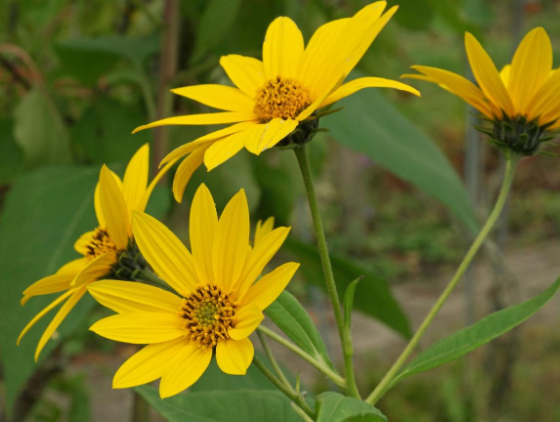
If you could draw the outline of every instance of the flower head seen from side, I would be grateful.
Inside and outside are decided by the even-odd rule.
[[[560,69],[553,70],[553,53],[550,40],[545,30],[539,26],[528,33],[517,48],[511,64],[506,65],[499,73],[490,57],[472,34],[465,33],[465,47],[472,71],[478,86],[461,76],[445,70],[426,66],[412,66],[420,74],[410,74],[402,76],[435,83],[459,97],[479,111],[493,124],[493,128],[477,128],[490,136],[491,143],[521,155],[534,155],[542,144],[552,139],[560,128]]]
[[[162,164],[174,159],[186,157],[177,170],[173,185],[175,199],[180,202],[187,184],[192,174],[203,162],[209,171],[227,160],[244,148],[256,155],[277,145],[297,144],[308,142],[313,132],[317,127],[320,110],[362,89],[370,87],[382,87],[403,90],[419,95],[416,89],[399,82],[377,77],[364,77],[341,84],[360,60],[379,33],[397,10],[396,6],[383,13],[386,7],[386,1],[379,1],[366,6],[350,18],[339,19],[325,24],[319,27],[305,47],[302,35],[296,24],[288,17],[279,17],[269,25],[262,48],[262,61],[249,57],[230,55],[221,58],[220,64],[236,87],[212,84],[191,86],[171,90],[176,94],[223,111],[215,113],[199,114],[167,118],[136,128],[133,133],[145,129],[165,125],[197,125],[234,124],[179,147],[163,159]]]
[[[36,349],[35,360],[58,327],[87,291],[87,285],[97,280],[109,276],[127,279],[131,276],[130,269],[136,262],[125,254],[133,247],[131,211],[143,211],[157,182],[173,163],[161,170],[148,186],[149,158],[149,148],[147,144],[140,148],[128,164],[123,181],[104,165],[101,170],[98,184],[94,196],[94,204],[98,225],[94,230],[83,234],[76,242],[74,248],[82,257],[74,260],[61,267],[55,274],[45,277],[28,287],[23,293],[21,304],[24,305],[31,297],[64,292],[32,319],[22,331],[17,341],[18,345],[25,334],[42,318],[51,310],[63,304],[41,337]]]
[[[180,393],[198,380],[210,363],[214,350],[218,365],[224,373],[240,375],[245,373],[253,359],[254,349],[249,337],[263,319],[263,311],[279,296],[300,265],[296,263],[286,263],[258,279],[267,264],[281,246],[288,234],[290,228],[280,227],[273,229],[270,224],[261,227],[256,241],[251,248],[249,241],[249,212],[244,190],[232,197],[218,220],[213,198],[205,185],[201,185],[195,194],[190,215],[190,237],[191,251],[164,225],[146,214],[134,212],[133,231],[141,252],[153,269],[176,293],[143,284],[105,280],[90,284],[88,288],[93,297],[118,314],[98,321],[90,329],[103,337],[118,341],[147,345],[124,363],[115,374],[113,388],[126,388],[141,385],[161,378],[160,393],[162,399]]]

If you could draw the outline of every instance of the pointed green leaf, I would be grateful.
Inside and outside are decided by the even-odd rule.
[[[356,290],[358,284],[365,276],[360,276],[353,281],[347,288],[344,297],[344,314],[345,330],[350,331],[351,329],[351,316],[353,308],[354,298]]]
[[[327,392],[317,396],[316,405],[317,422],[387,422],[387,418],[376,408],[363,401],[332,392]]]
[[[336,371],[336,370],[329,356],[325,345],[320,334],[317,329],[310,316],[296,298],[289,292],[283,291],[276,301],[266,309],[265,313],[291,340],[307,353]]]

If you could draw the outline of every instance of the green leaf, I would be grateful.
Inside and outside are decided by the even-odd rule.
[[[341,143],[366,155],[377,163],[421,190],[434,196],[444,204],[471,230],[476,232],[478,225],[474,210],[466,190],[455,169],[434,142],[405,118],[377,91],[370,89],[356,93],[340,103],[346,106],[344,110],[325,118],[323,125],[331,129],[332,136]]]
[[[151,387],[144,386],[134,389],[144,397],[153,408],[169,422],[229,422],[233,421],[246,422],[301,422],[300,418],[292,409],[289,400],[279,392],[275,391],[248,390],[228,391],[215,390],[210,392],[205,392],[181,394],[162,400],[159,397],[158,391]]]
[[[345,329],[350,332],[351,328],[351,317],[352,313],[355,294],[358,283],[365,277],[361,276],[353,281],[347,288],[345,292],[343,306],[344,311],[344,315]]]
[[[193,63],[200,59],[205,53],[209,51],[221,41],[228,33],[230,29],[235,22],[241,5],[241,0],[209,0],[207,5],[200,19],[200,23],[198,28],[192,60]]]
[[[332,392],[327,392],[317,396],[316,401],[317,422],[387,422],[387,418],[376,408],[361,400],[344,396],[340,394]]]
[[[12,182],[16,178],[23,168],[24,162],[23,152],[16,142],[13,135],[13,122],[8,119],[0,119],[0,185]]]
[[[40,90],[34,89],[26,94],[16,108],[14,116],[14,135],[17,142],[24,152],[27,168],[33,168],[43,165],[57,165],[70,164],[72,160],[70,150],[70,143],[68,133],[55,106],[48,101]]]
[[[378,320],[407,338],[411,337],[411,328],[407,317],[392,294],[386,281],[372,274],[368,269],[357,263],[331,254],[331,261],[339,295],[343,294],[351,282],[361,275],[365,277],[358,287],[359,292],[355,299],[356,309]],[[284,249],[294,255],[301,264],[300,270],[308,280],[325,289],[324,278],[320,258],[316,247],[289,237],[284,244]]]
[[[421,353],[403,370],[399,374],[391,384],[392,387],[406,377],[435,368],[458,358],[496,338],[524,322],[534,314],[551,299],[560,287],[560,277],[554,284],[538,295],[522,303],[491,314],[473,325],[439,341]]]
[[[147,131],[132,135],[131,131],[136,127],[145,123],[147,118],[143,109],[140,105],[128,106],[103,98],[92,104],[81,119],[71,130],[72,139],[80,146],[87,155],[90,161],[97,163],[103,163],[126,162],[130,159],[140,146],[150,141],[152,135]]]
[[[77,168],[44,168],[22,176],[15,184],[7,197],[0,224],[0,320],[0,360],[3,370],[6,393],[6,407],[10,411],[18,394],[37,366],[34,361],[34,352],[40,336],[53,316],[52,311],[24,337],[19,348],[16,343],[19,333],[32,318],[58,295],[51,295],[33,298],[22,308],[19,303],[24,289],[42,277],[53,273],[63,264],[78,256],[73,250],[73,244],[79,236],[96,225],[93,203],[93,193],[99,169]],[[44,360],[58,343],[78,326],[95,302],[86,295],[71,313],[71,317],[66,319],[58,330],[58,335],[49,342],[40,357],[40,362]]]
[[[336,372],[335,367],[330,358],[326,347],[321,336],[311,318],[304,308],[292,294],[284,290],[276,301],[266,309],[265,313],[290,339],[302,349],[317,360],[325,364]]]

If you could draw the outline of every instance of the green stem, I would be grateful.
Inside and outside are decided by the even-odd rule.
[[[345,375],[347,382],[347,389],[349,394],[356,398],[361,398],[357,387],[353,365],[353,351],[350,333],[345,328],[344,321],[329,254],[321,217],[319,210],[310,168],[306,144],[294,149],[299,165],[306,190],[313,222],[315,234],[328,294],[332,304],[342,347],[345,366]]]
[[[261,325],[257,329],[257,330],[290,350],[308,362],[330,379],[338,386],[346,390],[347,386],[345,379],[333,371],[324,364],[320,362],[288,340],[277,334],[273,331]]]
[[[145,270],[138,270],[134,273],[132,278],[136,281],[142,281],[164,288],[165,290],[169,290],[169,285],[155,274],[148,270],[144,269]]]
[[[256,355],[253,359],[253,364],[261,371],[266,378],[270,381],[285,395],[294,403],[298,405],[307,415],[313,419],[315,419],[315,415],[313,411],[309,406],[305,400],[297,393],[288,388],[277,378],[274,375],[264,364]]]
[[[288,388],[294,393],[296,393],[295,389],[292,386],[289,381],[280,367],[269,346],[264,335],[261,331],[257,331],[257,334],[267,357],[274,370],[280,379],[286,386]]]
[[[378,385],[366,400],[369,403],[373,405],[380,399],[391,386],[392,381],[407,360],[418,344],[421,338],[429,326],[459,282],[486,238],[498,219],[507,201],[514,177],[516,168],[520,157],[512,154],[506,154],[506,171],[501,189],[495,205],[486,222],[465,256],[452,279],[424,320],[402,353]]]

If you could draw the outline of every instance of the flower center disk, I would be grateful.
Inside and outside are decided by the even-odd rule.
[[[267,122],[275,118],[288,119],[295,119],[297,115],[311,104],[310,91],[294,79],[276,77],[278,78],[266,82],[262,87],[258,89],[256,94],[254,112],[262,122]]]
[[[111,252],[116,252],[117,248],[109,236],[107,230],[99,227],[95,229],[95,230],[88,245],[86,247],[87,252],[86,255],[95,258],[101,255]]]
[[[233,325],[232,320],[236,312],[237,304],[233,302],[230,295],[222,292],[221,289],[214,285],[207,285],[202,287],[197,288],[195,292],[183,299],[183,303],[181,309],[181,315],[185,320],[185,328],[187,337],[192,341],[196,342],[203,348],[213,347],[221,340],[229,339],[228,329]]]

